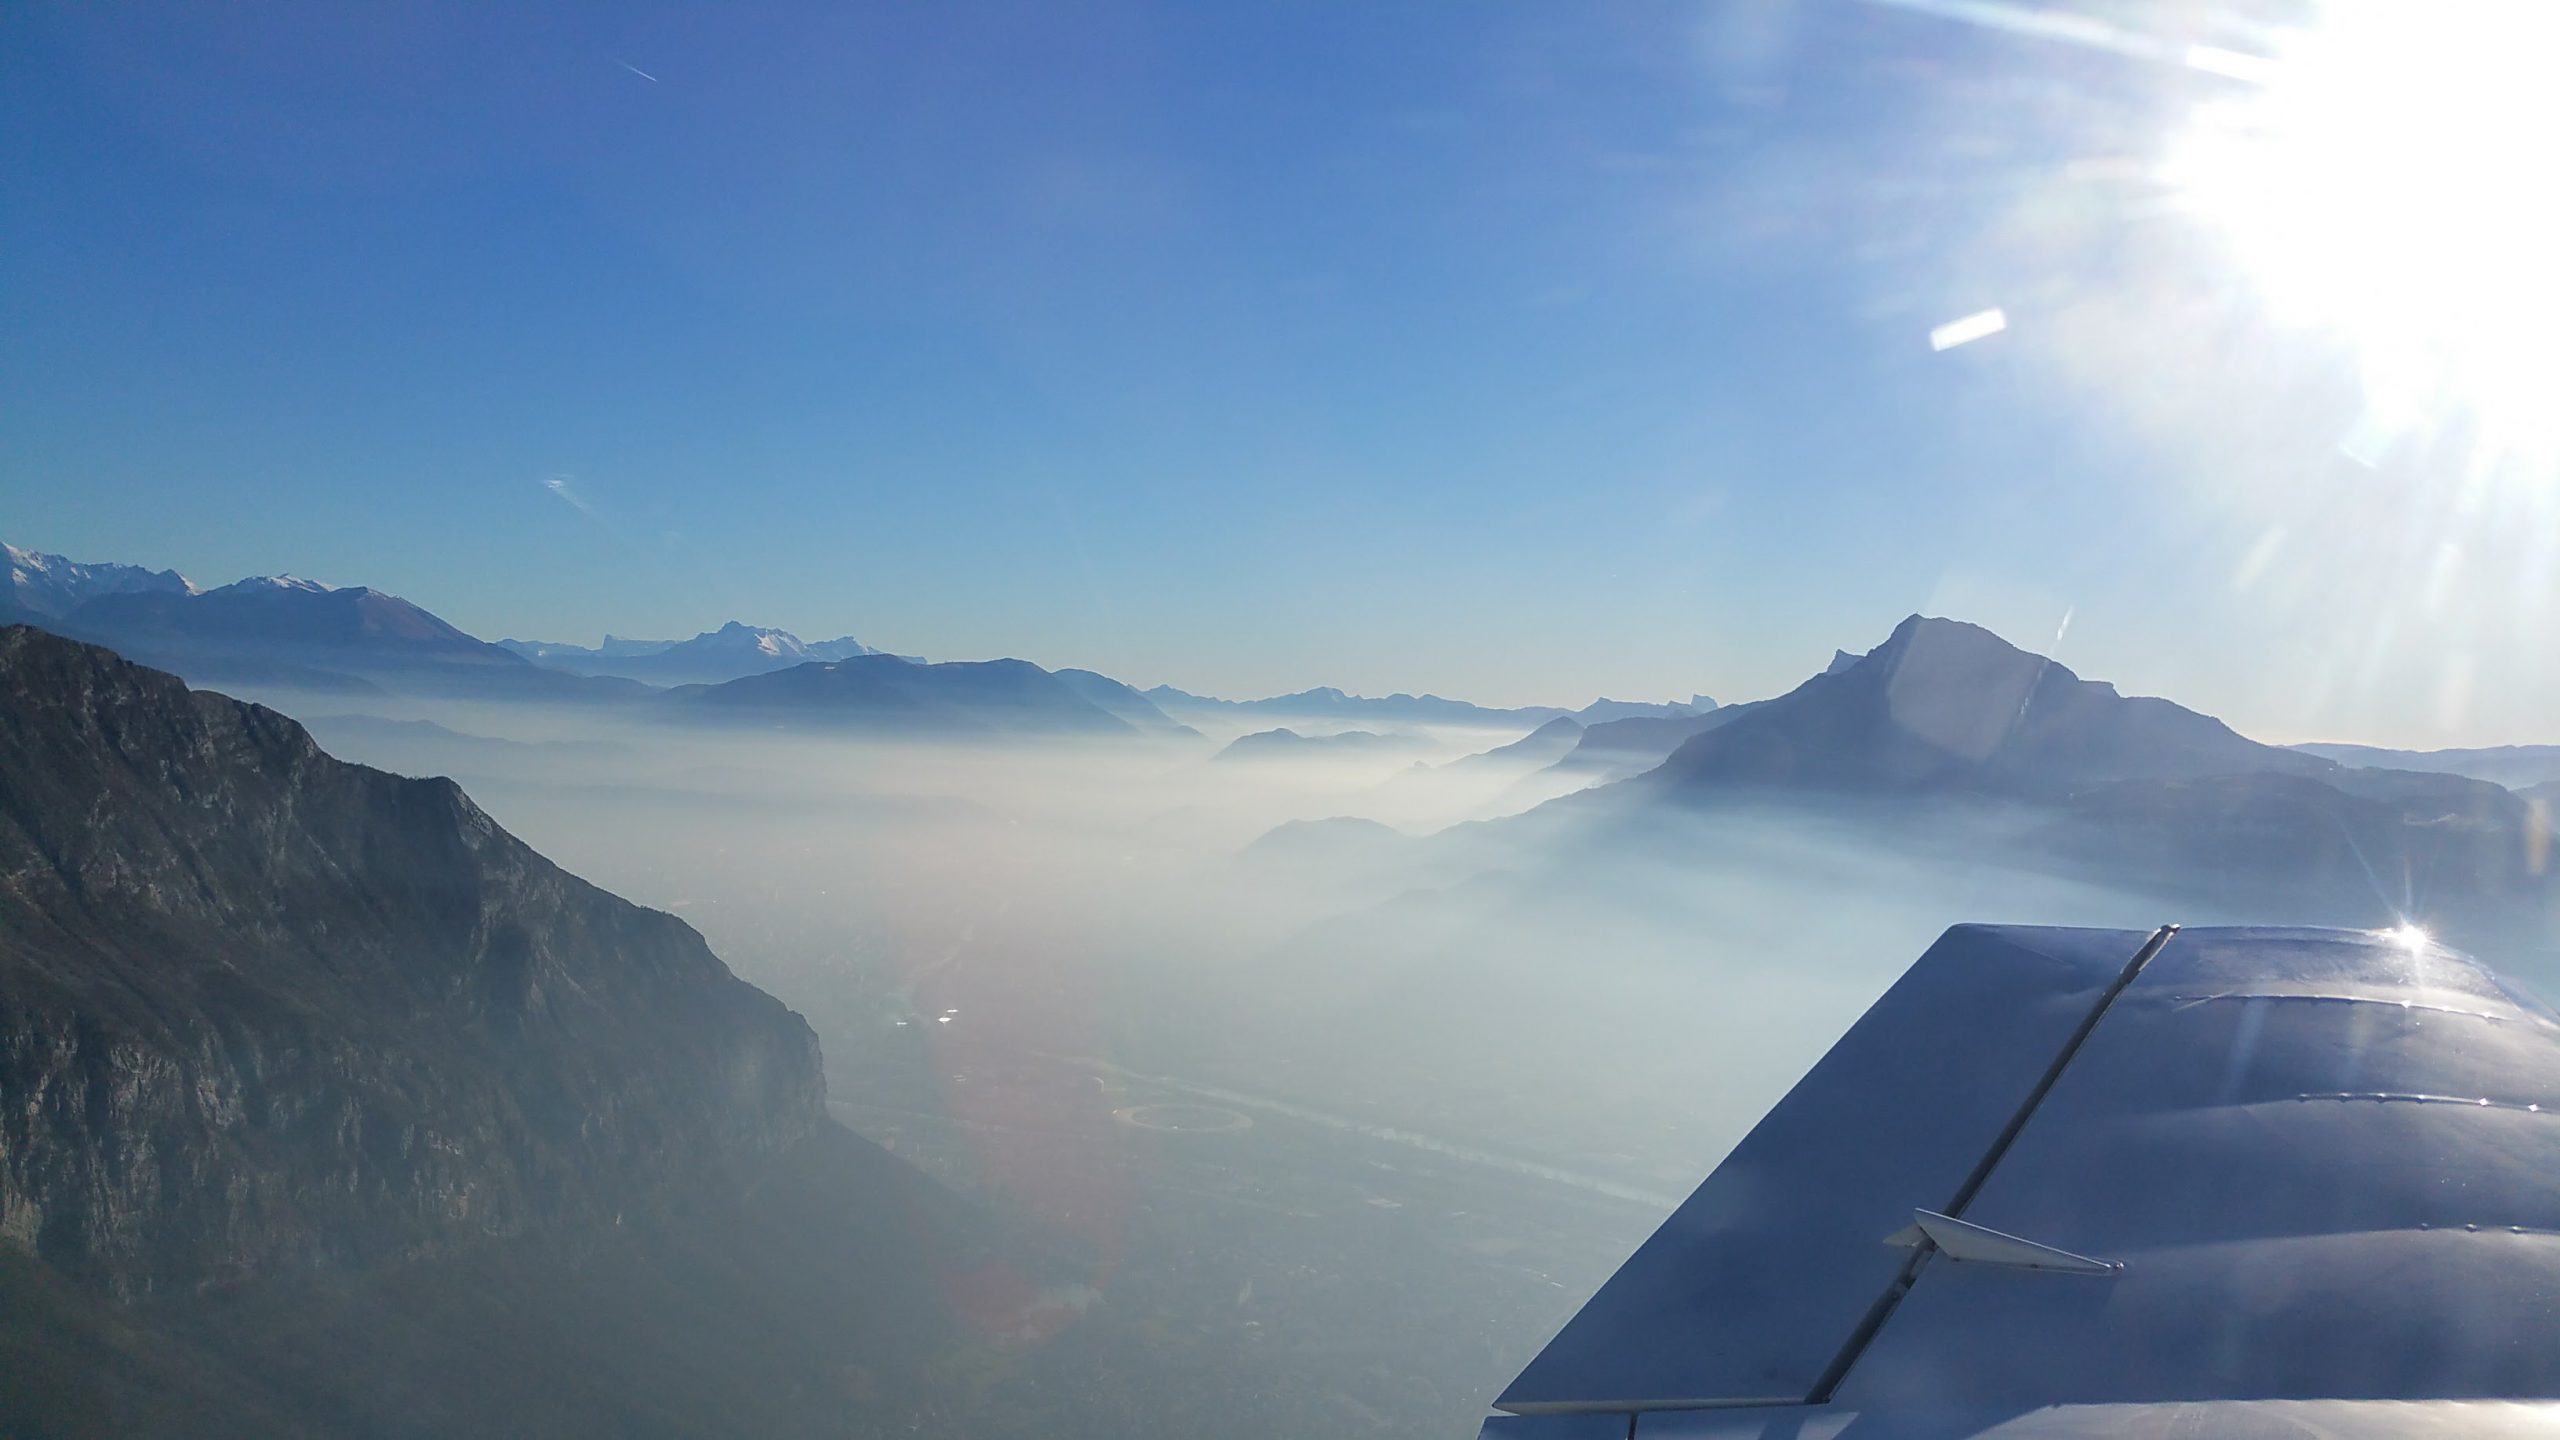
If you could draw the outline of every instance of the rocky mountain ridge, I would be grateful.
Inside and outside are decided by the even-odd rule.
[[[531,851],[445,780],[408,780],[330,758],[292,721],[30,626],[0,632],[0,1093],[0,1434],[60,1436],[828,1436],[913,1429],[930,1363],[967,1363],[972,1323],[1001,1327],[1042,1281],[1019,1273],[957,1199],[829,1119],[816,1039],[801,1017],[732,974],[688,925],[598,890]]]
[[[0,900],[13,918],[0,937],[0,986],[7,1000],[0,1073],[16,1103],[0,1126],[0,1233],[66,1271],[133,1294],[314,1262],[366,1264],[561,1223],[607,1223],[632,1194],[734,1169],[800,1141],[822,1120],[824,1090],[814,1037],[796,1015],[730,974],[687,925],[596,891],[501,830],[448,780],[407,780],[329,759],[294,722],[29,627],[0,632]]]

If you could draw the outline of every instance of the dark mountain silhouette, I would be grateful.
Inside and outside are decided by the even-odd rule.
[[[1537,725],[1569,712],[1559,707],[1492,708],[1432,695],[1397,694],[1385,697],[1363,697],[1328,686],[1259,700],[1233,701],[1195,695],[1164,684],[1145,691],[1144,696],[1168,714],[1232,718],[1240,715],[1286,717],[1323,720],[1483,726]]]
[[[0,1090],[10,1097],[0,1128],[0,1433],[153,1435],[838,1433],[893,1429],[908,1378],[957,1333],[936,1274],[964,1262],[947,1196],[828,1119],[816,1040],[800,1017],[731,974],[689,927],[570,877],[499,828],[447,780],[407,780],[330,759],[290,720],[23,625],[0,630]]]
[[[254,578],[200,593],[159,589],[99,595],[48,625],[61,633],[96,642],[196,680],[322,685],[345,690],[347,676],[386,689],[426,693],[571,700],[627,697],[641,690],[628,682],[579,679],[542,669],[509,651],[470,636],[408,600],[366,587],[336,587],[289,576]]]
[[[1697,714],[1633,717],[1587,726],[1574,747],[1559,758],[1556,768],[1562,773],[1585,776],[1592,782],[1638,774],[1656,767],[1691,737],[1735,721],[1762,702],[1744,702]]]
[[[1780,698],[1714,712],[1729,718],[1684,742],[1661,766],[1627,782],[1567,797],[1495,830],[1516,844],[1550,831],[1597,855],[1625,846],[1680,849],[1726,817],[1810,815],[1900,853],[2052,871],[2221,906],[2261,919],[2352,925],[2444,920],[2471,944],[2542,952],[2560,911],[2560,876],[2547,817],[2501,786],[2456,775],[2344,767],[2318,756],[2247,740],[2219,721],[2164,700],[2126,696],[1970,624],[1913,616],[1853,665],[1816,676]],[[1702,833],[1664,823],[1674,814],[1711,827]]]
[[[1144,733],[1197,738],[1199,732],[1173,719],[1135,688],[1096,672],[1071,668],[1050,672],[1088,702]]]
[[[2525,957],[2550,953],[2554,921],[2560,921],[2560,869],[2554,868],[2550,817],[2504,787],[2463,777],[2413,772],[2346,770],[2325,776],[2263,772],[2186,779],[2122,781],[2090,787],[2059,802],[2059,816],[2029,837],[2029,848],[2084,861],[2087,869],[2118,879],[2207,896],[2286,919],[2381,926],[2414,919],[2460,942]]]
[[[1648,781],[1672,792],[1719,786],[1771,785],[1822,791],[1879,792],[1944,789],[2003,794],[2057,794],[2108,781],[2193,779],[2246,772],[2318,775],[2336,770],[2332,762],[2242,738],[2221,722],[2165,700],[2120,695],[2111,684],[2083,680],[2061,664],[2015,648],[1978,625],[1913,616],[1901,623],[1886,642],[1846,669],[1828,672],[1684,742]]]
[[[6,586],[0,590],[0,621],[56,620],[89,600],[103,595],[145,591],[193,593],[196,587],[178,572],[111,563],[82,563],[0,542],[0,560],[6,563]]]
[[[1683,717],[1715,709],[1717,703],[1702,694],[1683,702],[1638,702],[1601,698],[1577,711],[1553,706],[1489,707],[1433,695],[1396,694],[1384,697],[1365,697],[1326,687],[1256,700],[1234,701],[1204,697],[1161,684],[1143,693],[1168,714],[1232,718],[1242,715],[1413,725],[1431,724],[1482,727],[1539,726],[1567,715],[1586,725],[1640,717]]]
[[[1713,710],[1716,704],[1702,695],[1688,702],[1635,702],[1601,698],[1572,713],[1574,718],[1586,725],[1600,724],[1634,718],[1675,718],[1691,716]]]
[[[1585,725],[1573,716],[1563,716],[1549,721],[1522,738],[1480,753],[1455,760],[1439,768],[1451,772],[1539,768],[1553,763],[1578,746],[1585,732]]]
[[[1309,736],[1283,727],[1244,735],[1232,741],[1212,758],[1224,762],[1284,762],[1308,759],[1390,754],[1412,748],[1412,742],[1402,737],[1364,731],[1350,731]]]
[[[162,631],[211,641],[243,637],[319,647],[387,646],[418,655],[443,656],[505,666],[504,652],[470,636],[408,601],[367,587],[336,587],[292,576],[256,577],[195,594],[156,590],[102,597],[73,612],[87,624]]]
[[[2460,775],[2517,789],[2560,781],[2560,745],[2525,745],[2416,751],[2348,744],[2310,743],[2288,747],[2354,768],[2411,771]]]
[[[681,687],[656,702],[659,714],[677,720],[964,739],[1003,735],[1130,736],[1137,727],[1088,700],[1075,684],[1019,659],[924,664],[882,654],[828,663],[812,663],[714,685]]]

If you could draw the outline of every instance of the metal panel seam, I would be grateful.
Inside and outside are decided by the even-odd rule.
[[[1987,1181],[2001,1159],[2109,1009],[2181,927],[2167,923],[2137,951],[2057,1053],[2049,1067],[1941,1213],[1957,1219]],[[1806,1396],[1804,1404],[1827,1404],[1856,1362],[1910,1290],[1937,1246],[1924,1240],[1877,1300]]]

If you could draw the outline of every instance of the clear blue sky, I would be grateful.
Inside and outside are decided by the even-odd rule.
[[[2072,663],[2270,734],[2446,743],[2560,739],[2544,571],[2410,502],[2439,484],[2423,454],[2368,469],[2336,453],[2357,408],[2335,358],[2277,328],[2138,175],[2209,78],[2114,53],[1852,0],[1716,4],[25,5],[0,16],[0,536],[48,551],[177,567],[204,581],[283,570],[401,592],[476,633],[563,639],[690,633],[733,617],[949,658],[1009,654],[1231,695],[1331,684],[1515,702],[1771,692],[1922,608],[1993,624]],[[1933,354],[1930,327],[1994,305],[2008,332]]]

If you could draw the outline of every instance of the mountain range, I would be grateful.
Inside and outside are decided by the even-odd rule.
[[[1619,778],[1651,770],[1692,737],[1740,719],[1762,702],[1742,702],[1706,712],[1686,715],[1636,716],[1584,727],[1575,744],[1550,767],[1560,774],[1587,777],[1588,783]]]
[[[2349,744],[2309,743],[2289,747],[2352,768],[2401,770],[2462,775],[2519,790],[2560,781],[2560,745],[2526,745],[2417,751]]]
[[[0,623],[60,619],[85,602],[103,595],[158,591],[192,594],[198,587],[177,572],[114,563],[86,564],[0,542],[0,560],[6,561],[6,589],[0,591]]]
[[[2221,722],[2165,700],[2122,696],[2109,684],[2084,680],[2055,661],[2017,649],[1979,625],[1913,616],[1900,623],[1884,643],[1846,667],[1832,669],[1680,743],[1651,779],[1672,792],[1712,786],[1779,785],[1810,791],[1868,792],[1955,788],[1985,793],[2049,794],[2117,780],[2178,780],[2247,772],[2320,775],[2339,768],[2328,760],[2247,740]]]
[[[923,663],[877,654],[828,663],[813,662],[718,684],[680,687],[653,702],[653,710],[664,720],[966,739],[998,735],[1130,737],[1145,732],[1168,735],[1180,728],[1134,693],[1115,697],[1093,683],[1104,679],[1081,671],[1074,681],[1022,660]]]
[[[1517,741],[1438,767],[1445,771],[1537,768],[1538,785],[1570,778],[1585,786],[1646,775],[1655,787],[1716,791],[1754,788],[1837,793],[1950,790],[1990,794],[2060,793],[2118,781],[2195,779],[2258,772],[2313,777],[2346,793],[2409,795],[2415,789],[2451,803],[2457,787],[2353,775],[2352,771],[2467,777],[2523,793],[2560,785],[2560,746],[2537,745],[2422,751],[2339,744],[2267,745],[2241,737],[2221,722],[2165,700],[2123,696],[2045,657],[2017,649],[1978,625],[1914,615],[1869,653],[1837,652],[1824,670],[1784,696],[1687,713],[1636,716],[1590,724],[1559,717]]]
[[[90,564],[9,546],[9,589],[0,598],[0,619],[33,622],[205,683],[353,694],[393,693],[579,703],[628,703],[657,687],[688,689],[776,675],[802,667],[897,657],[849,636],[809,643],[788,631],[731,621],[684,641],[607,636],[597,647],[519,639],[484,642],[408,600],[369,587],[329,585],[292,576],[255,577],[207,591],[175,573],[119,564]],[[815,724],[818,696],[839,695],[846,708],[835,725],[916,722],[936,711],[973,713],[970,730],[1113,730],[1083,712],[1097,711],[1130,731],[1179,738],[1196,733],[1179,718],[1274,715],[1335,721],[1529,728],[1570,712],[1588,720],[1694,714],[1715,706],[1707,696],[1661,703],[1600,700],[1576,713],[1556,707],[1494,708],[1433,696],[1359,697],[1329,687],[1244,703],[1219,700],[1161,686],[1146,693],[1085,669],[1045,672],[1084,707],[1065,704],[1051,688],[1018,674],[1002,685],[950,671],[907,685],[860,668],[852,675],[755,686],[727,697],[690,697],[674,706],[704,716],[770,711]],[[959,662],[1010,668],[1027,661]]]
[[[1604,892],[1627,875],[1703,863],[1730,877],[1755,851],[1752,834],[1825,835],[1861,853],[1982,878],[2033,872],[2256,920],[2347,925],[2440,924],[2459,942],[2518,955],[2551,955],[2560,926],[2560,783],[2514,789],[2449,771],[2478,754],[2438,754],[2445,769],[2390,769],[2252,741],[2215,719],[2162,699],[2126,695],[1963,622],[1912,615],[1871,651],[1834,662],[1784,695],[1691,717],[1643,717],[1580,729],[1553,722],[1517,743],[1436,768],[1434,775],[1513,773],[1512,786],[1478,811],[1506,817],[1453,828],[1397,853],[1416,874],[1450,875],[1480,864],[1529,867],[1525,892],[1551,897]],[[1303,829],[1289,839],[1293,854],[1349,843],[1331,830]],[[2531,748],[2487,753],[2502,764],[2530,764]],[[1612,730],[1639,739],[1608,760]]]
[[[1134,687],[1093,671],[1070,668],[1050,673],[1086,702],[1119,719],[1141,733],[1167,737],[1198,738],[1198,731],[1173,719]]]
[[[257,577],[203,590],[173,574],[141,572],[130,567],[83,565],[10,549],[12,588],[24,619],[198,680],[360,693],[388,690],[535,699],[598,699],[637,693],[627,682],[586,680],[542,670],[510,651],[470,636],[409,601],[369,587],[340,587],[292,576]],[[28,596],[49,608],[27,614]]]
[[[2452,774],[2344,766],[2321,756],[2251,741],[2217,720],[2160,698],[2130,697],[1963,622],[1911,616],[1878,648],[1803,683],[1690,738],[1647,774],[1558,803],[1622,816],[1772,805],[1855,817],[1868,833],[1957,857],[1969,853],[2243,907],[2249,913],[2348,924],[2390,924],[2412,915],[2447,915],[2496,947],[2546,949],[2560,906],[2549,813],[2497,784]]]
[[[1374,755],[1408,750],[1413,742],[1399,736],[1366,731],[1350,731],[1322,734],[1302,734],[1286,727],[1242,735],[1220,750],[1213,758],[1225,762],[1264,762]]]
[[[1367,1012],[1432,1015],[1445,1042],[1402,1032],[1392,1042],[1422,1076],[1443,1069],[1494,1027],[1532,1022],[1560,1055],[1583,1055],[1625,1042],[1609,1007],[1591,1008],[1591,985],[1621,983],[1633,1004],[1653,994],[1655,968],[1684,964],[1690,935],[1720,933],[1728,956],[1776,955],[1771,1004],[1826,976],[1809,958],[1884,928],[1979,912],[2083,923],[2089,919],[2420,927],[2455,946],[2503,956],[2527,974],[2560,971],[2560,788],[2523,795],[2468,777],[2348,766],[2242,737],[2212,718],[2162,700],[2128,696],[1967,624],[1912,616],[1879,646],[1764,702],[1732,706],[1642,774],[1560,793],[1551,769],[1520,775],[1480,820],[1400,842],[1371,826],[1297,825],[1270,832],[1238,862],[1285,856],[1289,870],[1363,903],[1307,928],[1274,959],[1302,977],[1291,1034],[1330,1033]],[[1546,1000],[1480,1003],[1507,983]],[[1618,981],[1580,956],[1628,956]]]
[[[666,686],[723,682],[812,662],[828,662],[887,653],[849,637],[810,643],[785,630],[747,625],[734,620],[683,641],[639,641],[606,636],[603,645],[592,649],[559,643],[503,639],[495,643],[535,663],[575,674],[616,676]]]
[[[1497,728],[1534,727],[1567,715],[1586,723],[1636,716],[1691,715],[1715,708],[1716,702],[1701,694],[1686,702],[1651,703],[1600,699],[1578,711],[1549,706],[1497,708],[1431,695],[1398,694],[1365,698],[1329,686],[1256,700],[1236,701],[1198,695],[1160,684],[1144,692],[1146,698],[1169,715],[1212,719],[1268,716],[1312,720]]]
[[[917,1373],[964,1332],[937,1275],[986,1261],[951,1196],[828,1119],[817,1041],[799,1016],[731,974],[691,928],[570,877],[498,827],[447,780],[407,780],[329,759],[294,722],[30,626],[0,633],[0,1085],[12,1099],[0,1121],[0,1433],[209,1435],[838,1433],[891,1428]]]
[[[203,682],[360,694],[394,693],[633,706],[664,719],[969,738],[1003,734],[1188,736],[1193,733],[1121,683],[1088,671],[1049,672],[1021,660],[930,664],[876,650],[848,637],[811,646],[784,632],[732,623],[682,642],[609,641],[595,650],[479,640],[408,600],[367,587],[339,587],[291,576],[253,578],[206,591],[173,574],[112,565],[85,565],[11,548],[11,602],[47,628]]]
[[[1569,715],[1551,719],[1518,740],[1449,762],[1440,768],[1452,772],[1534,769],[1553,764],[1574,750],[1586,734],[1585,723]]]

